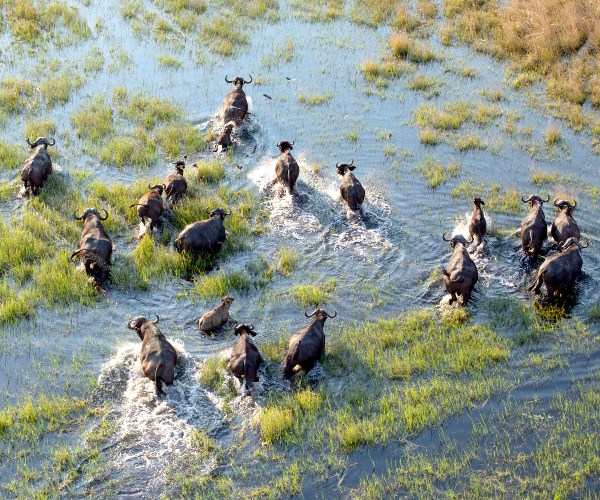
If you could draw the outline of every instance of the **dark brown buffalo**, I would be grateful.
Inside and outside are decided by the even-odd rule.
[[[102,284],[110,278],[111,259],[113,247],[111,239],[106,232],[101,222],[107,219],[109,213],[105,210],[105,216],[101,217],[98,211],[93,208],[87,208],[80,217],[75,211],[74,216],[76,220],[83,220],[83,226],[78,249],[71,255],[71,259],[76,256],[83,262],[88,275],[93,277],[97,284]]]
[[[568,238],[573,237],[579,240],[580,238],[580,230],[578,225],[571,215],[572,210],[577,206],[576,200],[573,204],[566,200],[560,200],[556,199],[554,202],[554,206],[558,208],[559,212],[551,226],[550,234],[558,246],[560,247]]]
[[[155,382],[156,392],[157,396],[164,394],[160,382],[162,381],[168,385],[172,385],[174,381],[175,366],[177,362],[177,355],[176,351],[156,325],[159,321],[158,314],[155,321],[151,321],[142,316],[135,317],[128,324],[128,328],[136,331],[142,342],[142,347],[140,353],[140,359],[143,371],[146,377]]]
[[[235,126],[235,122],[228,122],[225,126],[223,131],[215,143],[213,150],[213,152],[224,151],[226,151],[233,143],[231,136]]]
[[[542,207],[543,203],[549,201],[549,195],[547,200],[542,200],[538,195],[533,195],[528,198],[522,197],[522,203],[529,203],[531,208],[528,214],[522,221],[520,234],[522,243],[521,247],[523,252],[531,257],[539,254],[544,241],[547,237],[547,226],[544,213]]]
[[[584,247],[575,237],[569,237],[560,248],[561,252],[547,257],[539,268],[536,279],[528,289],[539,295],[542,282],[545,284],[547,292],[548,298],[552,298],[555,294],[561,297],[573,286],[577,278],[580,276],[583,262],[580,253],[580,249],[589,247],[589,242]]]
[[[241,77],[237,77],[232,81],[225,76],[225,81],[228,83],[233,83],[234,87],[225,97],[222,103],[223,117],[223,123],[227,124],[228,122],[233,121],[238,126],[242,123],[245,117],[248,113],[248,104],[245,93],[243,89],[243,84],[248,84],[252,82],[252,77],[247,81]]]
[[[223,222],[225,216],[231,215],[231,211],[227,213],[219,207],[210,212],[207,207],[206,211],[210,215],[209,219],[189,224],[182,230],[175,242],[175,248],[180,253],[184,251],[194,254],[201,252],[215,253],[219,251],[223,243],[226,239],[226,234]]]
[[[55,145],[55,139],[47,139],[43,137],[39,137],[33,144],[27,138],[27,144],[32,148],[32,152],[25,162],[21,172],[21,178],[25,190],[30,189],[33,195],[38,195],[43,185],[47,178],[52,172],[52,162],[46,147]]]
[[[486,204],[484,202],[481,198],[477,197],[473,201],[474,205],[474,209],[469,225],[469,235],[473,240],[474,237],[478,246],[486,233],[487,226],[485,217],[481,206]]]
[[[467,304],[471,295],[473,289],[478,279],[478,272],[476,266],[468,254],[467,247],[474,240],[468,241],[461,235],[454,236],[450,239],[446,239],[445,232],[442,239],[449,242],[453,251],[452,256],[447,266],[443,271],[444,278],[444,282],[447,292],[451,294],[450,304],[457,300],[457,295],[461,295],[463,306]]]
[[[299,175],[299,168],[298,164],[290,152],[293,148],[294,142],[280,141],[277,145],[281,152],[281,155],[276,164],[276,180],[281,182],[285,185],[289,187],[290,191],[294,191],[294,187]]]
[[[312,369],[316,361],[320,360],[323,354],[325,346],[324,324],[327,318],[336,318],[337,312],[332,316],[322,309],[316,309],[313,313],[309,315],[305,312],[305,316],[309,318],[313,318],[307,326],[298,331],[291,337],[287,354],[285,359],[284,372],[284,378],[289,379],[294,375],[303,370],[307,373]]]
[[[163,184],[159,184],[152,186],[149,183],[148,187],[150,191],[143,195],[139,200],[137,204],[132,204],[129,208],[137,207],[137,212],[144,227],[146,223],[145,219],[147,216],[150,220],[150,232],[154,228],[162,215],[164,211],[164,205],[162,197],[162,193],[166,186]]]
[[[256,333],[252,324],[239,324],[234,327],[234,335],[239,335],[239,339],[233,347],[232,350],[228,367],[232,374],[238,379],[244,388],[246,396],[250,393],[253,383],[259,381],[257,373],[262,361],[261,356],[256,346],[250,336],[255,337]]]
[[[352,172],[356,167],[353,165],[354,161],[353,159],[350,164],[342,164],[336,163],[337,173],[343,177],[340,187],[340,192],[342,197],[346,202],[351,210],[356,211],[363,202],[365,197],[365,191],[361,183],[356,178]]]
[[[187,156],[184,156],[183,159],[178,161],[173,164],[175,166],[176,172],[167,177],[165,185],[165,193],[166,199],[170,201],[174,205],[186,194],[188,185],[184,175],[184,170],[186,167],[186,162]]]

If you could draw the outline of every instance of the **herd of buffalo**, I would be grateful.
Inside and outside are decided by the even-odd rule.
[[[538,270],[536,279],[529,289],[538,294],[542,283],[546,286],[548,297],[563,296],[572,286],[581,273],[582,263],[580,249],[589,245],[580,243],[580,229],[571,214],[577,203],[556,199],[553,204],[559,211],[549,231],[558,250],[546,258]],[[467,304],[478,278],[478,270],[469,253],[468,246],[475,241],[476,246],[483,244],[487,228],[483,209],[484,201],[477,197],[474,201],[474,209],[469,225],[470,241],[460,234],[446,239],[446,233],[441,237],[451,245],[452,255],[448,264],[443,270],[444,283],[452,304],[461,296],[463,306]],[[140,316],[130,320],[128,327],[137,332],[142,342],[140,360],[144,374],[155,382],[157,395],[164,394],[160,383],[173,384],[177,354],[157,325],[159,317],[152,321]],[[109,214],[105,209],[103,217],[96,208],[88,208],[76,219],[84,222],[78,248],[71,254],[82,262],[88,275],[99,285],[109,280],[113,245],[102,224]],[[319,308],[311,314],[305,313],[311,322],[291,337],[284,365],[284,375],[287,380],[300,371],[308,372],[323,355],[325,345],[324,326],[326,319],[336,317]],[[149,191],[129,207],[136,209],[142,225],[149,223],[150,233],[154,229],[165,211],[166,202],[173,206],[186,195],[188,185],[184,176],[186,156],[174,163],[176,172],[168,176],[164,184],[148,185]],[[186,225],[175,241],[175,250],[195,256],[202,252],[217,253],[226,239],[224,218],[232,213],[218,207],[207,211],[209,218]],[[231,353],[228,370],[240,380],[248,394],[257,377],[262,358],[252,339],[256,334],[251,323],[236,324],[233,334],[240,336]],[[240,77],[230,80],[224,80],[235,85],[222,102],[223,132],[216,140],[214,151],[222,151],[231,146],[233,133],[249,113],[243,85],[253,82]],[[530,205],[530,211],[520,225],[521,248],[526,257],[537,258],[549,233],[542,205],[550,200],[533,195],[521,200]],[[40,137],[33,143],[27,141],[32,150],[21,171],[24,190],[37,195],[52,170],[52,162],[47,150],[56,141]],[[351,211],[358,211],[365,198],[365,190],[352,171],[356,168],[353,161],[348,164],[336,164],[337,173],[342,176],[339,192]],[[291,152],[295,142],[280,141],[277,145],[281,153],[275,165],[275,178],[293,192],[299,175],[299,167]],[[232,297],[225,296],[220,305],[203,315],[197,323],[201,332],[213,332],[228,322]]]

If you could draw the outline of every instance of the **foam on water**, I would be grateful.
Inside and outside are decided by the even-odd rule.
[[[111,467],[115,474],[122,475],[121,480],[140,478],[139,469],[148,470],[149,486],[158,486],[164,482],[164,470],[189,448],[192,430],[197,426],[209,434],[224,425],[224,416],[219,408],[222,404],[220,398],[206,390],[200,385],[197,377],[199,362],[186,352],[183,345],[175,340],[169,340],[179,354],[174,384],[170,386],[162,385],[166,395],[159,399],[155,394],[155,383],[144,376],[139,359],[140,344],[128,343],[120,347],[115,355],[102,366],[98,382],[101,395],[108,396],[116,403],[109,415],[115,426],[115,446],[111,452]]]

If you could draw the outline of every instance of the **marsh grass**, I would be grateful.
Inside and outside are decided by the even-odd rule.
[[[50,137],[55,135],[57,130],[55,121],[48,119],[35,119],[37,120],[26,123],[25,128],[25,137],[28,138],[32,141],[39,137]]]
[[[310,306],[318,307],[330,302],[333,298],[333,294],[337,285],[337,280],[331,279],[319,285],[310,284],[306,285],[297,285],[291,288],[287,293],[288,297],[294,302],[298,304],[303,308],[306,308]]]
[[[406,74],[414,73],[417,69],[415,64],[403,61],[390,61],[378,62],[374,60],[368,60],[361,64],[360,68],[363,73],[364,78],[370,81],[376,81],[380,79],[384,79],[399,78]]]
[[[175,57],[168,54],[161,54],[157,56],[157,61],[160,66],[167,68],[174,68],[172,69],[180,68],[183,64],[181,60]]]
[[[121,136],[111,137],[98,152],[98,157],[103,163],[120,167],[128,166],[147,167],[156,162],[157,158],[157,152],[155,144],[142,127],[134,132],[131,136]]]
[[[398,33],[400,34],[393,35],[390,40],[390,46],[391,54],[397,59],[403,59],[411,61],[415,63],[427,63],[440,60],[440,56],[435,53],[432,49],[425,45],[419,44],[415,39],[404,33]]]
[[[113,109],[105,103],[103,97],[98,97],[89,101],[83,105],[76,111],[72,113],[70,118],[77,135],[92,142],[98,142],[114,131]]]
[[[217,184],[225,178],[225,166],[222,160],[215,159],[209,160],[201,160],[195,163],[196,167],[194,174],[195,179],[200,182],[208,184]]]
[[[233,56],[238,50],[242,49],[249,44],[249,37],[239,25],[231,16],[226,17],[216,17],[201,24],[200,37],[202,44],[206,44],[210,51],[223,56]]]
[[[24,112],[30,106],[34,104],[34,99],[33,99],[35,87],[31,81],[25,79],[6,76],[0,83],[0,110],[1,114],[10,115]]]
[[[431,98],[439,95],[444,84],[444,82],[434,77],[429,77],[423,74],[417,74],[406,84],[406,88],[414,91],[418,91],[424,93],[427,98]]]
[[[127,104],[119,108],[119,113],[123,116],[132,120],[147,130],[152,130],[158,123],[172,121],[181,118],[181,110],[172,104],[168,100],[159,98],[146,96],[142,94],[137,94],[131,98]]]
[[[295,16],[302,19],[314,22],[330,22],[336,20],[344,15],[344,0],[326,0],[322,1],[316,0],[291,0],[290,5],[293,9]]]
[[[485,208],[490,211],[494,211],[511,214],[522,214],[525,210],[525,205],[521,201],[522,193],[516,188],[504,187],[499,184],[495,183],[490,186],[469,179],[463,182],[451,191],[452,198],[472,198],[476,196],[482,197],[485,202]]]
[[[478,149],[487,149],[487,144],[481,140],[479,136],[473,134],[469,134],[465,136],[460,136],[456,137],[453,141],[454,148],[458,151],[464,151]]]
[[[286,247],[282,247],[275,253],[276,263],[277,261],[276,267],[277,271],[284,277],[290,277],[297,265],[300,258],[298,251],[292,248]]]
[[[214,391],[222,393],[225,379],[225,371],[227,364],[226,360],[223,358],[214,356],[207,358],[198,374],[198,380],[203,384],[207,386]]]
[[[461,166],[459,162],[452,162],[446,166],[437,160],[427,155],[424,161],[417,166],[416,169],[427,181],[427,187],[434,189],[447,181],[451,178],[456,177],[460,174]]]
[[[298,95],[298,101],[303,104],[305,104],[311,107],[319,106],[329,102],[332,98],[332,94],[329,92],[325,93],[320,93],[306,94],[302,93]]]
[[[52,107],[58,104],[64,104],[69,101],[72,92],[83,85],[83,80],[78,76],[73,76],[70,74],[58,74],[60,75],[51,76],[40,85],[40,91],[42,96],[48,107]]]
[[[560,129],[556,128],[552,123],[547,129],[544,134],[544,139],[548,147],[549,146],[554,146],[560,143],[562,139],[562,135]]]
[[[420,142],[426,145],[436,145],[441,142],[441,138],[439,133],[434,128],[430,127],[423,127],[420,132]]]
[[[23,147],[15,144],[7,144],[0,139],[0,171],[7,169],[14,169],[22,165],[27,157],[27,154]]]

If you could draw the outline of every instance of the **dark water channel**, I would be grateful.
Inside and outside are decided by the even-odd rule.
[[[467,180],[488,187],[495,183],[520,192],[555,196],[555,187],[532,185],[530,173],[533,167],[578,179],[578,186],[598,185],[599,161],[582,137],[561,124],[563,150],[535,158],[500,127],[511,110],[521,113],[520,126],[531,128],[543,151],[543,134],[553,119],[542,109],[532,108],[524,95],[505,85],[505,65],[465,48],[443,47],[434,36],[428,42],[444,59],[421,67],[418,71],[445,81],[440,96],[429,99],[404,87],[408,77],[392,80],[382,96],[369,94],[359,67],[366,59],[378,59],[386,47],[390,30],[365,28],[342,20],[326,24],[301,22],[283,14],[279,22],[253,30],[249,47],[230,59],[210,55],[208,63],[196,64],[189,46],[180,51],[131,36],[131,27],[116,13],[121,3],[110,0],[98,5],[78,6],[91,27],[101,18],[104,27],[81,45],[58,52],[65,61],[72,61],[99,45],[109,60],[111,46],[125,51],[132,62],[119,72],[102,71],[78,90],[68,103],[50,112],[58,126],[57,141],[61,141],[63,123],[90,95],[110,94],[117,85],[171,100],[185,109],[190,121],[201,129],[218,117],[221,100],[230,88],[223,76],[251,75],[259,82],[246,86],[252,102],[252,117],[234,156],[228,162],[227,183],[235,188],[250,187],[261,196],[261,206],[268,212],[268,234],[254,237],[249,251],[231,256],[219,264],[221,270],[239,269],[262,256],[271,256],[281,247],[295,248],[302,257],[291,278],[278,277],[263,290],[236,295],[231,314],[237,321],[251,321],[262,335],[256,341],[275,340],[305,324],[302,309],[285,294],[291,285],[338,280],[329,309],[337,311],[340,324],[386,317],[414,307],[439,307],[446,294],[440,281],[430,285],[426,279],[449,259],[449,246],[440,238],[444,231],[465,233],[472,200],[449,195],[453,188]],[[46,377],[56,377],[56,385],[72,384],[69,394],[77,394],[85,379],[98,379],[97,398],[115,403],[110,415],[115,425],[116,445],[106,451],[111,465],[110,478],[119,480],[119,494],[131,498],[162,491],[161,471],[187,448],[193,427],[201,427],[223,444],[233,440],[220,397],[205,389],[195,375],[206,357],[227,351],[234,339],[228,333],[205,338],[186,322],[217,304],[216,300],[193,302],[180,294],[192,286],[187,281],[169,278],[140,293],[110,289],[96,306],[66,311],[42,311],[35,320],[0,329],[0,392],[8,405],[46,391]],[[481,276],[469,308],[475,321],[487,321],[485,305],[490,299],[509,296],[521,301],[533,301],[525,289],[532,278],[515,248],[519,242],[515,234],[523,214],[488,213],[488,226],[493,229],[484,251],[473,253]],[[421,144],[412,113],[423,101],[440,106],[456,99],[482,103],[481,89],[501,90],[503,116],[486,128],[466,124],[463,130],[478,133],[491,147],[461,153],[445,143],[432,148]],[[163,402],[154,399],[151,382],[143,377],[137,357],[139,342],[125,324],[132,316],[160,314],[162,330],[175,342],[182,359],[176,382]],[[591,306],[600,302],[600,209],[597,200],[583,187],[566,190],[577,197],[576,219],[591,246],[583,251],[584,275],[577,287],[572,314],[583,317]],[[141,176],[166,176],[168,159],[144,173],[107,166],[79,151],[79,140],[71,131],[70,144],[58,161],[64,176],[84,165],[103,183],[131,182]],[[339,198],[339,181],[334,165],[353,159],[367,194],[363,218],[349,217]],[[294,154],[302,167],[296,195],[267,188],[274,174],[278,140],[295,140]],[[429,155],[443,163],[461,162],[460,175],[432,191],[415,168]],[[344,479],[342,487],[357,487],[361,474],[384,469],[395,456],[386,450],[356,456],[360,465]],[[27,73],[27,62],[6,49],[7,60],[0,68],[0,76]],[[295,41],[293,58],[268,67],[264,62],[291,38]],[[184,62],[179,69],[166,69],[157,65],[154,54],[171,51]],[[234,408],[242,421],[255,415],[258,407],[246,398],[236,398]],[[307,485],[306,496],[327,490],[327,498],[342,494],[336,484]],[[298,101],[299,94],[332,94],[323,105],[309,106]],[[0,206],[2,216],[9,219],[24,202],[16,199]],[[4,141],[21,141],[22,126],[1,130]],[[455,73],[467,60],[478,76],[466,79]],[[283,380],[264,382],[257,403],[264,402],[268,386],[285,387]],[[548,388],[522,387],[525,394],[562,389],[552,381]],[[447,432],[459,433],[470,416],[460,416]],[[2,481],[14,474],[13,463],[0,466]],[[588,371],[573,371],[568,381],[585,380]],[[190,158],[210,157],[210,151],[189,151]],[[136,242],[123,242],[115,251],[129,251]],[[0,180],[12,179],[16,171],[3,171]],[[76,488],[79,495],[91,486],[84,483]],[[546,211],[548,223],[555,213],[550,206]],[[430,434],[416,440],[435,442]],[[382,459],[369,467],[375,455]]]

